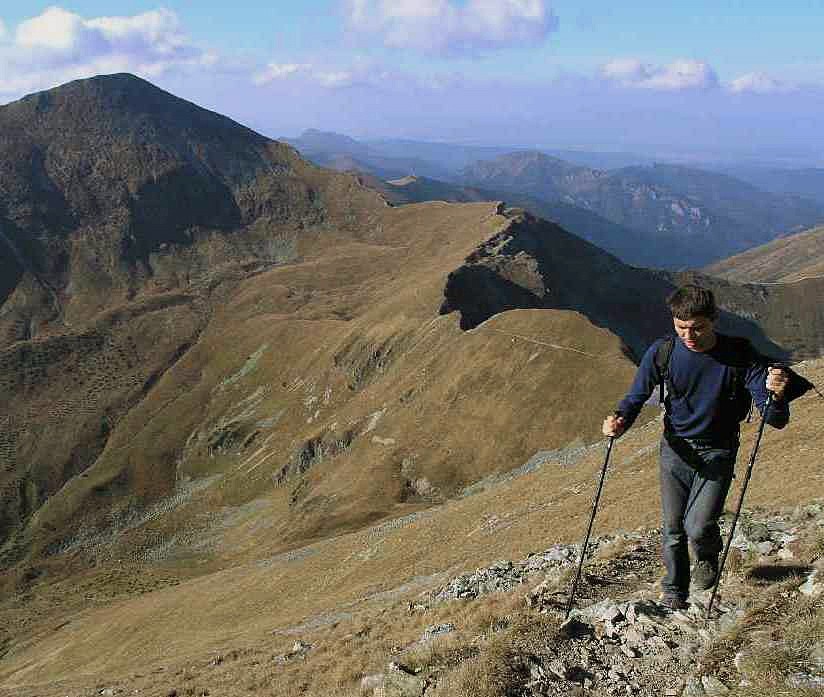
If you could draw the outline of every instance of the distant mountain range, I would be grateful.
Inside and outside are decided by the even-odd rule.
[[[299,137],[280,139],[293,145],[307,158],[330,157],[334,154],[351,156],[365,164],[371,163],[377,168],[383,167],[382,162],[388,161],[396,165],[401,162],[410,162],[419,169],[412,168],[402,172],[393,171],[393,176],[426,176],[451,180],[464,168],[479,161],[488,160],[515,152],[527,152],[532,149],[495,146],[467,145],[451,143],[428,142],[405,139],[357,140],[342,134],[314,129],[307,129]],[[603,152],[563,149],[547,149],[543,153],[582,166],[604,169],[653,164],[655,159],[644,155],[620,152]]]
[[[296,139],[284,139],[298,149],[303,156],[321,166],[343,171],[354,170],[372,174],[383,179],[399,178],[411,174],[439,179],[450,179],[450,170],[434,161],[423,159],[412,154],[401,152],[387,152],[370,144],[362,143],[343,135],[310,129]]]
[[[388,201],[396,205],[428,201],[468,202],[475,201],[505,200],[508,205],[525,209],[537,216],[554,222],[600,248],[636,265],[654,267],[659,265],[661,255],[657,246],[651,243],[650,236],[644,232],[617,224],[590,210],[561,201],[540,198],[526,194],[454,184],[422,177],[408,177],[387,181],[367,176],[364,180],[368,185],[382,192]]]
[[[506,201],[558,222],[568,229],[633,264],[676,269],[700,266],[824,221],[824,203],[787,193],[772,193],[725,174],[673,165],[651,164],[633,156],[613,156],[612,161],[641,161],[618,169],[599,169],[536,151],[503,152],[502,148],[457,146],[397,141],[362,143],[338,134],[307,131],[301,138],[291,141],[303,154],[321,165],[367,173],[381,180],[397,180],[411,174],[419,182],[402,194],[388,196],[393,200],[467,200],[467,189],[472,189],[471,201],[482,195]],[[591,161],[598,160],[597,154],[584,154]],[[473,157],[485,158],[465,164]]]
[[[665,267],[697,267],[713,258],[724,257],[773,239],[785,233],[807,227],[824,218],[824,206],[793,196],[771,194],[724,175],[672,165],[659,165],[604,171],[576,166],[540,153],[516,153],[488,162],[479,163],[462,171],[462,179],[466,182],[496,190],[523,192],[545,200],[558,199],[594,212],[611,221],[646,233],[650,243],[655,244]]]
[[[824,168],[783,169],[772,167],[739,166],[719,168],[719,170],[766,191],[781,194],[788,194],[808,198],[824,205]]]

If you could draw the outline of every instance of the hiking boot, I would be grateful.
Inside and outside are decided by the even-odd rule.
[[[700,560],[696,562],[692,572],[692,582],[695,588],[702,591],[711,588],[714,584],[716,580],[718,568],[718,563],[717,559],[711,559],[709,560]]]
[[[688,609],[689,605],[685,599],[676,595],[663,595],[660,600],[660,604],[669,609],[675,611]]]

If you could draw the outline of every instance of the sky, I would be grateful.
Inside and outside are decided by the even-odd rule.
[[[795,166],[824,166],[824,0],[659,2],[564,0],[299,0],[262,3],[170,0],[162,4],[138,0],[76,0],[62,4],[0,0],[0,104],[73,79],[128,70],[178,95],[236,119],[271,137],[295,136],[307,128],[336,131],[362,139],[399,138],[480,144],[638,152],[648,155],[781,162]]]

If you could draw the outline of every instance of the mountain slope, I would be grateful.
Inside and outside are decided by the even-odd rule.
[[[661,300],[678,283],[695,277],[717,289],[725,328],[748,335],[765,351],[796,357],[820,355],[824,341],[820,280],[782,286],[756,286],[630,267],[554,224],[492,202],[392,206],[353,177],[317,169],[291,150],[125,75],[76,83],[11,106],[15,124],[33,124],[16,148],[45,163],[42,169],[7,166],[1,203],[19,259],[19,279],[3,305],[3,317],[17,316],[0,351],[0,437],[3,535],[0,562],[0,675],[12,685],[63,679],[69,674],[137,670],[200,653],[249,632],[271,631],[271,624],[298,622],[324,608],[380,596],[416,574],[431,575],[492,553],[484,532],[499,525],[486,516],[493,498],[475,509],[465,496],[526,463],[539,451],[551,451],[550,486],[523,514],[541,521],[519,544],[569,532],[583,500],[568,490],[590,480],[590,470],[567,471],[563,454],[598,441],[600,422],[621,396],[646,345],[672,327]],[[406,523],[431,521],[440,503],[457,514],[446,527],[434,524],[413,544],[404,541]],[[652,506],[636,509],[623,502],[612,507],[611,523],[652,516]],[[100,124],[72,131],[71,118]],[[93,172],[111,159],[102,182]]]
[[[448,183],[421,177],[408,177],[401,180],[383,181],[374,177],[363,177],[364,183],[379,191],[394,205],[435,200],[456,202],[504,200],[508,205],[525,209],[536,216],[552,221],[581,238],[620,258],[623,262],[637,266],[655,267],[661,263],[661,253],[645,233],[616,224],[589,210],[557,200],[553,201],[518,192],[484,189]]]
[[[824,275],[824,227],[818,227],[807,231],[779,239],[715,263],[706,268],[707,273],[739,282],[791,282],[811,277]]]
[[[703,265],[710,261],[770,240],[797,227],[817,222],[824,217],[824,208],[806,200],[769,194],[722,175],[674,166],[632,167],[606,172],[573,165],[539,153],[514,153],[486,162],[480,162],[463,170],[462,181],[470,185],[526,194],[545,199],[559,199],[567,203],[590,210],[617,224],[644,232],[649,242],[660,256],[659,266],[674,268]]]
[[[149,393],[197,341],[213,310],[242,278],[295,256],[300,241],[332,230],[350,235],[385,203],[351,177],[321,171],[300,159],[290,147],[268,140],[226,118],[181,100],[132,75],[113,75],[79,81],[0,107],[0,132],[15,134],[0,141],[0,243],[3,273],[0,320],[0,424],[0,447],[5,459],[0,475],[2,538],[7,542],[66,481],[83,473],[102,452],[120,420]],[[175,475],[166,473],[144,484],[149,492],[165,490]],[[123,485],[133,493],[142,487],[131,482]]]
[[[472,597],[439,605],[432,601],[439,591],[472,588],[469,576],[482,579],[478,592],[498,586],[505,593],[517,572],[500,559],[540,569],[542,555],[534,552],[580,542],[604,453],[603,442],[590,447],[535,455],[530,465],[474,489],[454,501],[283,554],[275,554],[266,505],[234,512],[246,535],[262,530],[235,568],[141,594],[124,586],[127,563],[120,566],[120,577],[101,569],[82,577],[82,588],[58,587],[43,609],[65,613],[39,619],[34,637],[24,642],[22,632],[0,664],[0,681],[17,695],[63,695],[112,686],[161,693],[196,686],[235,694],[254,689],[297,695],[301,688],[356,696],[362,677],[380,670],[406,648],[428,627],[449,622],[460,632],[492,632],[491,625],[523,607],[523,593],[543,579],[537,572],[509,606],[490,608]],[[642,582],[656,580],[656,541],[622,546],[622,532],[656,526],[658,518],[656,455],[660,423],[639,424],[615,445],[610,476],[600,505],[595,535],[607,534],[590,561],[578,597],[581,608],[605,594],[614,596],[637,583],[654,599],[656,590]],[[808,395],[795,405],[790,428],[766,431],[747,501],[752,509],[796,508],[795,523],[815,526],[815,507],[808,514],[800,507],[823,495],[818,460],[808,444],[816,438],[824,411],[820,398]],[[746,581],[755,593],[781,574],[782,567],[770,559]],[[568,588],[549,567],[545,601],[564,602]],[[80,592],[93,596],[97,606],[81,613],[61,609],[69,597]],[[766,534],[760,515],[742,519],[741,533],[761,542]],[[294,662],[273,661],[273,657],[286,654],[298,639],[313,648]],[[238,536],[223,525],[213,531],[223,549],[237,544]],[[818,361],[805,364],[804,372],[818,382],[824,375],[824,365]],[[796,541],[787,546],[796,554],[786,571],[797,573],[804,560]],[[745,424],[742,452],[749,452],[757,427]],[[0,606],[3,618],[23,619],[20,607]],[[728,605],[735,579],[726,578],[720,601]],[[158,571],[169,576],[175,569],[168,563]],[[472,658],[472,653],[455,655],[456,662]],[[540,616],[532,616],[530,626],[540,628]],[[552,595],[556,578],[562,592]],[[693,654],[686,667],[697,668]],[[564,555],[561,571],[571,565]],[[741,568],[733,557],[729,568]]]
[[[820,218],[823,210],[820,204],[800,197],[787,194],[774,194],[726,175],[674,165],[656,164],[650,167],[632,167],[613,171],[611,175],[638,184],[652,186],[664,186],[677,193],[731,219],[742,229],[751,228],[753,238],[765,234],[784,233],[799,229]]]
[[[267,139],[222,116],[183,101],[131,75],[114,75],[79,81],[0,107],[0,129],[16,136],[0,142],[0,188],[0,229],[41,281],[30,277],[23,285],[54,293],[56,306],[49,313],[35,312],[23,293],[5,298],[0,344],[27,337],[20,325],[82,322],[104,307],[128,299],[144,288],[169,289],[188,285],[179,273],[205,273],[205,265],[252,258],[277,259],[269,250],[279,225],[284,231],[343,222],[345,203],[323,191],[334,179],[307,166],[289,147]],[[191,256],[181,268],[170,259]],[[271,226],[264,234],[254,228],[257,223]],[[240,228],[248,233],[242,237],[230,234]]]

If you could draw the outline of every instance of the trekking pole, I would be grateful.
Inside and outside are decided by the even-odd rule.
[[[608,442],[604,463],[601,471],[599,484],[594,501],[590,519],[581,553],[576,575],[571,590],[566,610],[565,620],[567,620],[571,612],[577,587],[581,574],[596,513],[598,504],[603,487],[610,455],[615,437],[610,435]]]
[[[751,452],[747,469],[743,482],[733,521],[723,552],[716,576],[713,589],[705,618],[709,622],[713,605],[717,594],[723,569],[726,562],[742,507],[748,484],[751,477],[753,467],[766,422],[766,417],[772,405],[773,395],[769,392],[760,422],[755,442]]]

